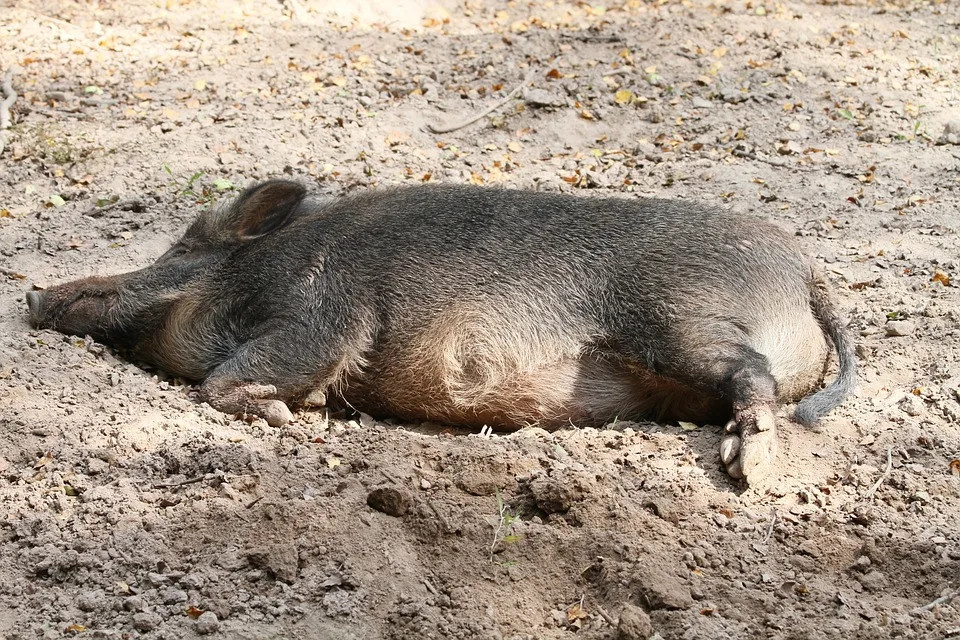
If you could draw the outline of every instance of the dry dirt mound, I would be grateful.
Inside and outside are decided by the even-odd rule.
[[[228,638],[641,638],[944,638],[960,633],[960,461],[960,269],[960,96],[959,11],[949,2],[549,2],[379,3],[162,1],[111,3],[27,0],[0,9],[0,71],[13,70],[16,91],[0,171],[0,637]],[[864,378],[857,396],[811,431],[783,421],[780,481],[764,493],[745,492],[719,471],[717,428],[644,424],[479,437],[427,425],[394,425],[305,413],[283,430],[230,419],[194,401],[190,388],[119,359],[96,343],[28,329],[22,293],[29,287],[143,266],[162,253],[193,215],[251,180],[287,174],[335,196],[363,186],[428,181],[491,183],[546,190],[620,192],[704,200],[767,216],[800,233],[805,248],[827,270],[860,343]],[[424,125],[459,125],[520,87],[506,105],[471,126],[438,135]]]

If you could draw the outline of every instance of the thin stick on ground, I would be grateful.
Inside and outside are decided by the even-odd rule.
[[[940,605],[947,604],[960,595],[960,589],[956,589],[934,600],[926,605],[913,609],[911,613],[918,613],[931,610]]]
[[[875,483],[864,495],[864,499],[869,501],[873,499],[874,495],[885,480],[889,477],[892,467],[892,447],[888,446],[887,451],[887,461],[885,469],[881,476]]]
[[[151,486],[156,489],[171,488],[177,488],[201,482],[209,478],[207,476],[198,476],[181,481],[166,483],[156,483]]]
[[[298,0],[285,0],[285,4],[289,10],[294,20],[301,23],[305,22],[305,13]]]
[[[507,508],[498,490],[497,494],[498,512],[497,516],[499,520],[495,530],[492,543],[490,549],[490,561],[492,564],[497,546],[502,538],[502,531],[504,530],[506,523],[506,512]]]
[[[774,531],[775,525],[777,521],[777,512],[775,509],[771,509],[770,520],[763,542],[765,544],[769,541]]]
[[[468,120],[458,124],[450,125],[434,125],[430,124],[426,125],[428,131],[435,134],[444,134],[459,130],[469,126],[503,107],[516,97],[523,88],[532,78],[533,73],[530,73],[502,100]]]
[[[594,606],[599,615],[610,625],[615,628],[618,627],[619,620],[615,619],[599,604],[595,604]]]
[[[0,153],[2,153],[6,143],[7,137],[6,131],[12,124],[11,120],[10,109],[18,96],[12,86],[13,70],[8,70],[4,77],[1,87],[4,98],[0,103]]]

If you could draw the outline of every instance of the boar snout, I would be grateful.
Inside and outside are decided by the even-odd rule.
[[[31,326],[38,329],[53,329],[64,333],[81,336],[90,335],[98,340],[103,340],[106,336],[107,319],[114,304],[115,295],[98,287],[83,288],[63,286],[39,292],[35,291],[27,292],[26,298]]]

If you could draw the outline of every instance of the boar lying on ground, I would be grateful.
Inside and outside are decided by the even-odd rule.
[[[652,199],[603,199],[459,186],[424,186],[373,191],[333,200],[314,200],[294,182],[270,181],[249,188],[229,206],[200,215],[177,244],[146,269],[112,277],[93,277],[26,294],[33,326],[93,337],[178,376],[202,382],[201,396],[220,411],[258,415],[276,427],[293,419],[288,406],[346,405],[379,416],[493,427],[603,425],[617,418],[727,423],[720,456],[730,475],[754,482],[770,472],[776,449],[774,403],[800,400],[794,418],[808,425],[841,402],[855,384],[856,364],[852,343],[829,299],[826,287],[790,237],[769,224],[693,203]],[[839,374],[829,387],[817,391],[833,344],[839,355]]]

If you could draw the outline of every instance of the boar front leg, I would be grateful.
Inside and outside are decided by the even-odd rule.
[[[277,398],[278,392],[276,385],[260,384],[240,381],[226,376],[214,374],[203,383],[200,390],[202,399],[219,411],[233,415],[254,415],[265,419],[270,426],[275,427],[283,426],[294,419],[292,413],[285,402]]]
[[[245,345],[229,359],[217,366],[200,387],[201,399],[219,411],[234,415],[253,415],[264,418],[270,426],[279,427],[294,419],[287,402],[303,396],[306,391],[325,389],[334,382],[342,368],[336,364],[343,361],[343,354],[335,355],[333,351],[322,347],[338,345],[318,345],[305,338],[301,339],[286,332],[278,337],[266,337]],[[313,393],[310,397],[318,397],[322,393]]]

